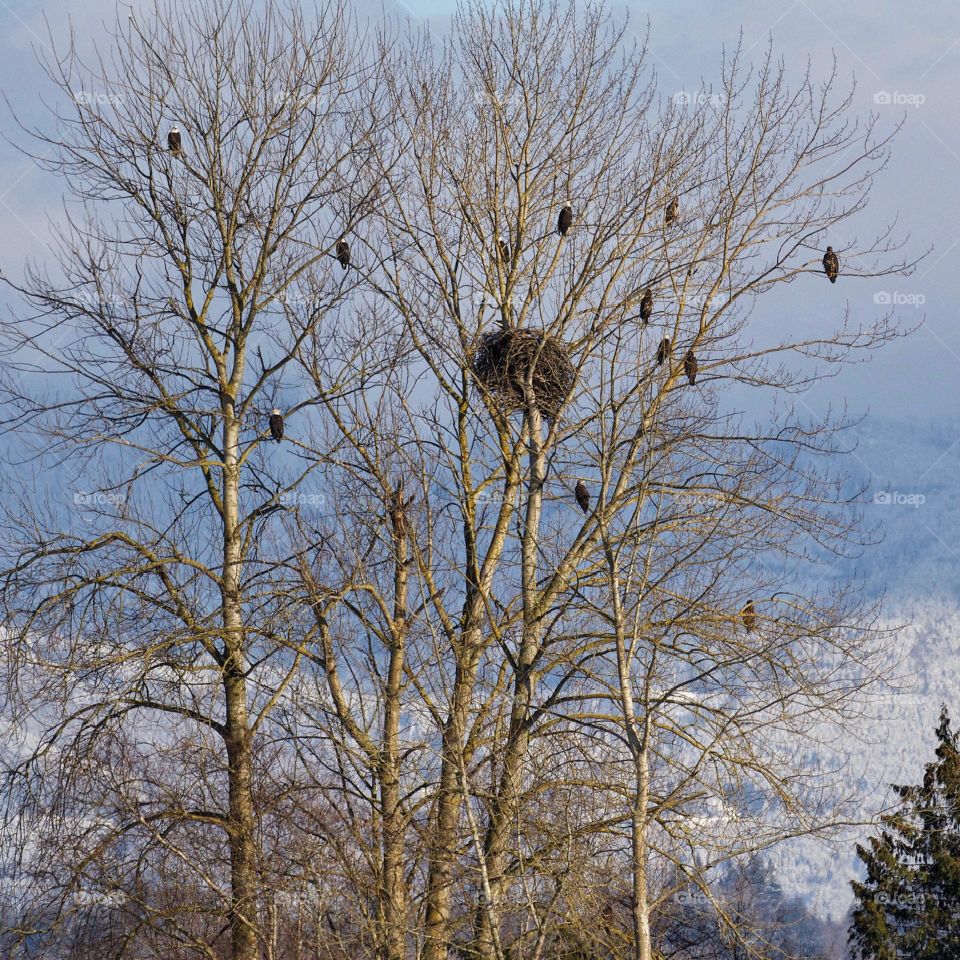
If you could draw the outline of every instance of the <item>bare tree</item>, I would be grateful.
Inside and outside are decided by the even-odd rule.
[[[50,889],[61,911],[110,880],[111,850],[139,843],[182,862],[206,893],[219,923],[179,935],[208,957],[226,930],[235,960],[260,957],[257,833],[264,783],[255,782],[257,743],[296,667],[296,637],[302,632],[275,591],[272,571],[288,550],[277,514],[316,464],[298,453],[297,425],[312,403],[291,371],[293,362],[310,339],[331,335],[332,321],[356,282],[337,262],[338,243],[363,223],[363,164],[377,123],[369,77],[356,60],[356,29],[343,5],[331,1],[311,17],[287,5],[232,3],[161,4],[146,17],[121,15],[101,54],[85,65],[71,47],[45,64],[56,91],[54,131],[34,130],[37,161],[61,176],[72,201],[59,221],[54,266],[30,267],[22,281],[8,281],[30,309],[3,327],[7,361],[3,386],[8,429],[19,438],[6,503],[5,648],[18,717],[37,726],[37,743],[6,785],[16,814],[36,817],[48,833],[77,842],[65,879]],[[127,745],[118,787],[95,802],[83,780],[91,756],[115,739]],[[268,414],[277,406],[290,421],[283,447],[269,447]],[[43,495],[29,494],[31,465]],[[160,918],[134,903],[143,923]],[[74,476],[74,504],[63,498]]]
[[[470,4],[455,18],[452,42],[441,50],[417,35],[389,71],[397,138],[407,152],[381,154],[384,265],[369,281],[407,329],[425,399],[405,402],[406,446],[433,450],[424,501],[428,542],[414,548],[424,607],[430,609],[449,664],[443,702],[429,705],[439,723],[437,789],[432,804],[424,914],[425,956],[443,958],[452,944],[492,959],[529,910],[521,891],[532,856],[524,816],[545,787],[529,771],[532,747],[561,716],[586,717],[613,694],[636,774],[631,801],[635,957],[650,957],[647,831],[653,822],[666,828],[674,859],[710,840],[686,799],[742,800],[750,786],[775,796],[790,777],[776,762],[787,728],[800,733],[813,715],[841,714],[877,673],[869,610],[817,590],[809,551],[855,549],[858,531],[837,479],[817,473],[816,458],[834,452],[842,422],[816,421],[789,408],[767,426],[751,426],[724,406],[725,391],[737,384],[791,397],[898,334],[891,317],[855,323],[837,307],[838,328],[823,336],[791,331],[760,345],[750,340],[749,321],[767,292],[789,283],[823,284],[822,250],[864,207],[872,178],[885,162],[889,138],[848,121],[850,97],[806,76],[793,88],[771,54],[752,72],[736,55],[725,64],[723,88],[687,109],[675,99],[657,101],[639,48],[598,9],[507,3],[493,9]],[[843,244],[844,280],[909,269],[887,234],[861,248]],[[688,710],[692,730],[679,728],[675,710],[688,692],[723,681],[736,702]],[[737,612],[756,595],[761,626],[744,641]],[[682,779],[655,795],[650,779],[653,757],[669,763],[657,775]],[[811,798],[798,792],[780,796],[791,817]],[[480,801],[482,843],[472,842],[475,800]],[[798,586],[766,599],[788,571]],[[601,665],[620,655],[614,687]],[[839,685],[836,672],[857,666],[859,675]],[[538,344],[516,358],[503,344]],[[815,829],[812,809],[796,829]]]

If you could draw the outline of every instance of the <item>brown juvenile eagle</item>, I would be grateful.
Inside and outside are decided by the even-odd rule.
[[[511,258],[510,255],[510,247],[508,241],[502,236],[498,236],[498,247],[501,260],[504,264],[508,264]]]
[[[742,608],[741,613],[742,621],[747,633],[753,632],[756,622],[756,614],[753,600],[749,600],[746,605]]]
[[[838,255],[834,251],[832,246],[828,246],[825,254],[823,258],[823,268],[831,283],[835,283],[839,273],[840,264]]]
[[[698,361],[692,349],[689,349],[685,357],[684,364],[684,371],[688,379],[690,385],[695,385],[698,369]]]
[[[669,338],[664,338],[659,345],[657,353],[657,364],[662,366],[670,356],[671,352],[671,342]]]
[[[665,217],[665,223],[668,225],[675,221],[679,215],[679,198],[675,196],[671,200],[666,208]]]
[[[641,319],[644,324],[648,323],[653,311],[654,301],[651,288],[647,288],[640,303],[640,315]]]
[[[581,509],[585,514],[589,512],[590,504],[590,495],[583,481],[579,479],[574,490],[576,500]]]
[[[565,236],[572,224],[573,212],[570,205],[564,205],[559,212],[557,224],[557,233],[561,236]]]

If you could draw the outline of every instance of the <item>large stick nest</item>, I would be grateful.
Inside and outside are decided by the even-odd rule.
[[[507,413],[526,407],[525,386],[532,368],[533,399],[543,416],[549,419],[556,418],[576,379],[576,372],[563,342],[540,331],[527,329],[491,332],[483,335],[473,357],[472,368],[474,375],[483,388],[490,393]]]

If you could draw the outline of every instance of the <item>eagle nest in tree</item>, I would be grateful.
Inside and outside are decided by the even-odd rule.
[[[524,386],[532,367],[532,383],[534,398],[543,416],[554,420],[576,379],[576,372],[563,342],[540,331],[525,329],[498,331],[484,334],[473,356],[472,369],[475,376],[484,389],[496,398],[507,412],[525,407]]]

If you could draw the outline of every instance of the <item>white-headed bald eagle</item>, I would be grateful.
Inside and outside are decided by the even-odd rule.
[[[182,148],[182,141],[180,132],[175,125],[168,133],[167,143],[169,151],[176,156],[180,155]]]
[[[586,486],[581,478],[577,483],[574,491],[576,500],[578,505],[585,514],[589,512],[590,504],[590,496]]]
[[[282,439],[284,434],[284,420],[279,408],[274,408],[269,418],[269,426],[272,439],[279,443]]]
[[[344,239],[340,239],[336,245],[336,257],[344,271],[350,266],[351,258],[350,248],[348,242]]]

